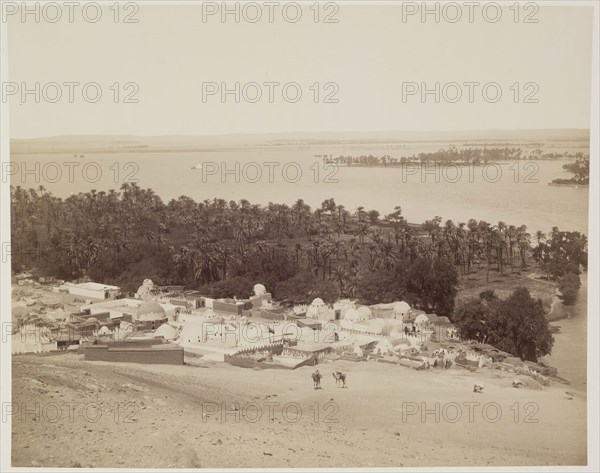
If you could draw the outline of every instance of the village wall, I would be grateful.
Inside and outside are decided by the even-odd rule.
[[[84,359],[87,361],[97,361],[120,362],[151,364],[169,364],[180,365],[184,364],[184,353],[182,348],[178,347],[164,349],[142,348],[110,348],[106,345],[94,345],[85,347],[84,352]]]

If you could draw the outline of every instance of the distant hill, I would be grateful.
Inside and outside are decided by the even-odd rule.
[[[433,143],[437,142],[461,146],[466,143],[475,146],[492,146],[513,146],[517,143],[555,143],[566,142],[573,144],[589,145],[589,130],[579,129],[532,129],[530,130],[484,130],[462,131],[392,131],[370,132],[295,132],[260,134],[237,134],[193,136],[185,135],[147,136],[123,135],[69,135],[24,139],[11,139],[11,153],[17,154],[28,153],[115,153],[149,151],[198,151],[216,149],[237,149],[247,147],[284,147],[336,145],[345,144],[420,143],[424,142]]]

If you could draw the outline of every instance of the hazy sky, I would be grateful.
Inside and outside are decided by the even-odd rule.
[[[422,23],[420,13],[404,17],[400,5],[339,5],[335,23],[314,22],[314,10],[305,5],[298,23],[284,20],[282,2],[274,10],[274,21],[270,24],[268,7],[262,6],[262,18],[254,24],[244,20],[253,18],[257,9],[242,10],[239,24],[231,14],[222,23],[219,11],[203,20],[203,8],[197,5],[140,6],[133,16],[139,23],[122,23],[123,16],[134,11],[121,9],[119,23],[114,22],[114,11],[105,9],[98,23],[85,22],[80,8],[74,11],[74,23],[69,23],[66,6],[58,23],[43,21],[56,15],[55,11],[42,12],[39,24],[31,14],[22,21],[19,12],[8,17],[9,81],[32,88],[40,82],[40,104],[34,94],[12,96],[10,103],[10,135],[17,138],[71,134],[136,134],[140,135],[250,133],[293,131],[514,129],[523,128],[589,128],[593,10],[589,7],[542,7],[533,17],[538,23],[523,23],[525,15],[532,12],[521,9],[518,23],[514,21],[514,11],[505,8],[498,23],[486,21],[480,8],[474,10],[473,24],[469,22],[469,11],[463,5],[459,22],[449,23],[457,11],[446,10],[439,24],[431,14]],[[243,85],[258,82],[263,97],[253,104],[229,94],[223,104],[219,93],[202,98],[203,83],[210,82]],[[426,83],[431,90],[438,81],[441,89],[449,82],[461,83],[462,98],[456,100],[457,88],[449,85],[436,104],[435,94],[426,95],[424,104],[420,93],[402,97],[407,82]],[[103,95],[98,103],[86,103],[80,86],[74,86],[74,103],[69,103],[67,82],[98,83]],[[45,101],[41,88],[51,81],[61,85],[62,98],[55,103]],[[138,103],[123,103],[126,82],[136,82]],[[299,87],[303,95],[297,103],[289,103],[282,95],[282,85],[293,82],[299,85],[287,88],[290,101]],[[499,86],[503,96],[495,103],[488,103],[482,93],[482,85],[492,82],[499,84],[486,89],[492,101]],[[330,82],[337,84],[336,103],[324,103],[324,98],[335,86],[323,87]],[[47,86],[45,92],[48,100],[55,98],[57,87]],[[119,103],[114,103],[113,83],[120,83]],[[255,99],[257,88],[245,87],[247,99]],[[473,86],[473,103],[469,103],[469,89],[464,82],[481,83]],[[275,82],[273,103],[269,103],[269,81]],[[319,103],[315,103],[314,83],[320,83]],[[334,9],[320,9],[320,20]],[[523,103],[529,93],[538,103]],[[290,21],[296,12],[290,7],[286,11]],[[515,104],[515,82],[521,92]],[[88,88],[88,99],[94,99],[94,88]]]

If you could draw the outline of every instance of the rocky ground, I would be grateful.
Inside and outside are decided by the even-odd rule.
[[[514,375],[485,369],[471,373],[461,368],[419,371],[373,361],[357,363],[336,361],[317,366],[324,375],[323,389],[313,390],[310,368],[258,371],[209,362],[194,366],[138,365],[83,361],[81,356],[73,353],[48,356],[22,355],[13,357],[12,466],[81,467],[346,467],[521,465],[582,465],[586,463],[586,395],[559,383],[543,387],[531,378],[524,378],[527,386],[517,389],[511,387]],[[336,387],[331,371],[338,368],[348,373],[348,388]],[[475,382],[485,386],[482,394],[472,392]]]

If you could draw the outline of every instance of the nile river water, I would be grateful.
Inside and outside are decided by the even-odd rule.
[[[543,361],[557,368],[559,376],[566,378],[578,389],[586,390],[587,364],[587,289],[588,284],[586,272],[581,274],[581,286],[576,303],[572,306],[565,306],[565,311],[570,314],[568,319],[560,320],[552,324],[560,327],[560,332],[555,334],[555,342],[550,356],[544,357]]]
[[[541,230],[547,233],[553,226],[587,233],[588,203],[588,188],[548,186],[549,182],[558,177],[571,177],[562,168],[564,161],[519,162],[479,167],[435,167],[424,168],[345,167],[326,167],[316,148],[278,150],[267,148],[261,149],[196,152],[154,152],[87,154],[83,157],[66,154],[21,154],[13,156],[13,162],[17,167],[10,184],[31,187],[43,185],[57,196],[66,197],[72,193],[116,189],[124,182],[135,179],[141,187],[151,188],[166,201],[184,194],[200,201],[216,197],[228,200],[246,199],[253,203],[279,202],[291,204],[300,197],[313,207],[318,207],[323,200],[331,197],[351,211],[362,205],[366,210],[377,209],[383,215],[399,205],[409,222],[420,223],[435,216],[465,222],[472,218],[517,225],[525,224],[530,232]],[[334,156],[341,154],[369,154],[369,150],[327,149]],[[202,169],[191,168],[203,163]]]

